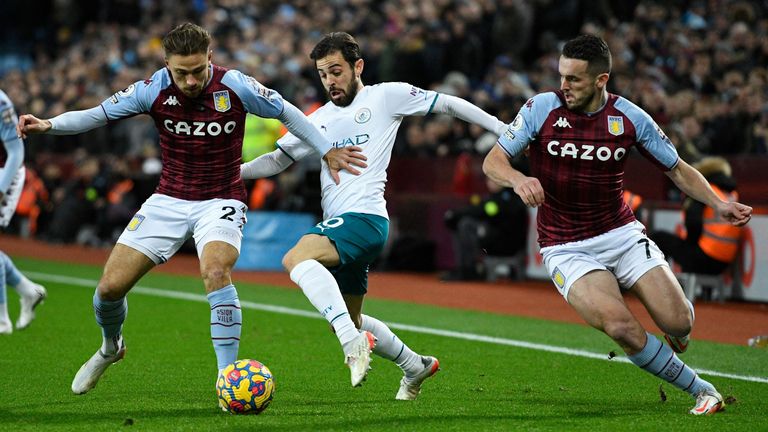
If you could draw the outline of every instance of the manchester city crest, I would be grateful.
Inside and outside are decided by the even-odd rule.
[[[228,111],[231,107],[231,103],[229,93],[227,89],[222,91],[217,91],[213,93],[213,97],[214,105],[215,110],[219,112],[224,112]]]
[[[366,108],[360,108],[362,109],[358,110],[355,116],[355,121],[360,124],[365,123],[369,121],[371,117],[371,113],[370,109]]]
[[[622,116],[608,116],[608,130],[611,135],[618,136],[624,133],[624,129],[623,118]]]

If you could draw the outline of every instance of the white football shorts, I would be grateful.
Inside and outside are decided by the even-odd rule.
[[[0,204],[0,228],[6,227],[10,222],[14,214],[24,187],[25,179],[25,168],[23,165],[19,169],[11,182],[10,186],[5,196]],[[2,172],[1,167],[0,172]]]
[[[543,260],[552,280],[560,293],[567,301],[570,288],[574,282],[589,272],[596,270],[607,270],[614,274],[622,290],[629,290],[639,278],[655,266],[669,266],[658,246],[646,236],[644,224],[635,221],[605,233],[588,239],[542,248]]]
[[[198,255],[201,256],[204,246],[211,241],[223,241],[235,247],[239,254],[242,240],[242,229],[246,222],[247,206],[239,200],[231,199],[214,199],[202,201],[188,201],[160,194],[153,194],[142,206],[129,223],[117,241],[141,252],[157,264],[164,263],[174,255],[191,235],[194,239]]]

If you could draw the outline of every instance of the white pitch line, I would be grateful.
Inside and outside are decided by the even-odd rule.
[[[387,322],[388,326],[394,329],[471,341],[518,347],[600,360],[627,363],[632,363],[625,357],[615,357],[611,359],[605,354],[576,349],[471,333],[453,331],[391,322]],[[206,295],[174,291],[136,285],[130,292],[159,297],[171,298],[208,303]],[[240,300],[241,307],[251,309],[316,319],[322,319],[317,312]],[[88,279],[30,271],[23,271],[27,275],[39,280],[62,283],[84,287],[95,288],[97,281]],[[694,368],[700,374],[753,382],[768,384],[768,378],[764,377],[740,375],[711,370]]]

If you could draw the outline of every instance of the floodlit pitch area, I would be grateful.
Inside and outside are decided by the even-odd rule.
[[[111,367],[95,389],[83,396],[74,396],[69,389],[72,377],[82,362],[97,348],[101,338],[90,307],[94,283],[101,273],[98,266],[59,263],[14,257],[20,268],[49,288],[50,295],[30,328],[0,339],[3,378],[0,385],[0,430],[113,430],[127,425],[144,430],[207,430],[222,429],[267,430],[605,430],[632,426],[644,430],[756,430],[763,426],[765,403],[768,398],[768,350],[695,340],[683,359],[717,386],[731,401],[725,412],[703,419],[686,414],[693,405],[692,398],[629,365],[622,355],[608,361],[609,353],[619,349],[606,337],[586,326],[369,298],[365,311],[389,323],[414,350],[440,357],[442,371],[425,383],[421,396],[414,402],[395,401],[401,371],[392,363],[375,357],[367,380],[362,388],[351,388],[343,357],[336,340],[299,290],[238,283],[245,321],[239,357],[257,359],[267,365],[275,375],[276,391],[272,405],[260,416],[231,416],[218,410],[214,389],[215,359],[206,325],[209,314],[200,279],[157,272],[143,278],[129,296],[129,313],[125,327],[127,359]],[[10,301],[11,316],[16,316],[18,304]]]

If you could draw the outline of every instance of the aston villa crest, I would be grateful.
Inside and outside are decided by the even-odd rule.
[[[217,91],[213,93],[213,98],[215,110],[219,112],[224,112],[228,111],[231,107],[231,103],[229,93],[227,89],[222,91]]]
[[[621,116],[608,116],[608,130],[611,135],[618,136],[623,134],[624,130],[623,117]]]

